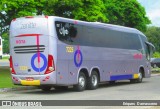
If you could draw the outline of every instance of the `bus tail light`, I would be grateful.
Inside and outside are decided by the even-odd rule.
[[[11,55],[9,60],[10,62],[10,70],[12,74],[16,74],[14,69],[13,66],[13,62],[12,57]]]
[[[54,71],[55,71],[55,69],[54,60],[52,55],[48,55],[48,64],[47,68],[45,72],[45,74],[48,74]]]

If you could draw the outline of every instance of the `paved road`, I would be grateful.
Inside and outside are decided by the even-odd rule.
[[[9,66],[9,61],[7,60],[3,61],[5,60],[0,60],[0,67],[3,66]]]
[[[53,89],[49,92],[44,92],[39,89],[29,90],[23,90],[7,92],[1,92],[0,95],[0,100],[160,100],[160,84],[159,86],[160,80],[160,76],[154,76],[148,79],[144,79],[143,83],[131,84],[127,81],[123,81],[119,82],[114,85],[104,84],[100,85],[100,87],[96,90],[87,90],[83,92],[76,92],[71,88],[67,90],[55,90]],[[107,107],[84,107],[82,108],[85,109],[104,109]],[[117,109],[122,109],[125,107],[117,107]],[[69,107],[69,109],[76,109],[73,107]],[[66,109],[66,107],[62,107],[60,108]],[[82,107],[75,107],[81,109]],[[144,107],[141,107],[142,109],[146,107]],[[112,108],[114,109],[116,107]],[[135,107],[132,108],[135,109]],[[151,108],[149,107],[147,107],[147,108]]]

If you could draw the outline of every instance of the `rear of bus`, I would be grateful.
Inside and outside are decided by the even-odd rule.
[[[46,16],[39,16],[35,17],[25,17],[21,18],[13,19],[10,26],[10,69],[12,76],[12,80],[14,84],[23,85],[30,85],[34,86],[47,85],[51,85],[56,84],[56,75],[55,71],[56,55],[56,48],[57,50],[56,44],[56,40],[53,39],[55,38],[49,34],[53,33],[51,32],[52,28],[50,28],[49,24],[53,25],[53,20],[50,18]]]

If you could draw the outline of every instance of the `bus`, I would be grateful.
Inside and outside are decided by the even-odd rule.
[[[44,91],[50,90],[52,88],[58,89],[61,88],[66,88],[72,86],[75,90],[80,91],[87,89],[92,90],[98,88],[99,83],[107,82],[114,83],[119,80],[130,80],[130,82],[134,82],[141,83],[143,78],[149,78],[151,74],[150,71],[150,63],[149,61],[152,55],[154,48],[153,44],[149,42],[144,34],[137,29],[114,25],[110,24],[106,24],[97,22],[88,22],[65,18],[54,16],[26,16],[28,17],[17,18],[12,20],[10,27],[10,69],[13,83],[17,85],[30,86],[37,86]]]
[[[0,35],[0,59],[2,59],[2,53],[3,55],[2,48],[2,39]]]

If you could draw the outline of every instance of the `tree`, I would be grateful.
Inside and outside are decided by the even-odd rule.
[[[82,20],[87,21],[97,21],[101,22],[114,24],[119,25],[136,28],[144,32],[146,31],[147,25],[148,24],[152,23],[146,15],[145,9],[136,1],[138,0],[74,0],[49,0],[47,3],[47,5],[45,13],[49,15],[53,15],[64,17]]]
[[[145,31],[145,35],[149,38],[148,39],[152,44],[153,42],[153,44],[155,47],[157,52],[160,52],[160,41],[159,43],[160,37],[160,27],[159,27],[151,26],[153,27],[148,27],[146,33]]]
[[[153,55],[154,58],[160,58],[160,53],[159,52],[155,52]]]
[[[1,0],[0,3],[0,25],[2,28],[1,32],[3,33],[4,32],[8,31],[9,25],[12,19],[19,17],[28,16],[36,15],[38,14],[42,14],[42,10],[44,6],[44,2],[45,4],[46,0],[9,0],[11,1],[7,0]]]
[[[3,53],[9,53],[9,38],[8,35],[9,37],[8,33],[4,33],[3,36]]]
[[[8,26],[13,18],[21,17],[25,16],[40,15],[44,14],[45,15],[53,15],[70,18],[87,21],[94,22],[96,21],[101,22],[114,24],[126,26],[136,28],[142,31],[146,31],[146,25],[150,23],[151,23],[147,16],[146,15],[145,9],[135,0],[9,0],[1,0],[0,3],[0,26],[1,26],[3,30],[1,31],[3,32],[8,30]]]
[[[1,26],[0,35],[4,39],[3,44],[3,52],[5,53],[9,53],[9,37],[8,39],[9,34],[8,32],[10,23],[12,19],[19,17],[28,16],[38,15],[42,14],[44,5],[46,1],[47,0],[9,0],[11,1],[7,0],[1,0],[0,3],[0,28]]]
[[[130,27],[136,28],[144,32],[145,32],[147,28],[147,24],[150,24],[151,22],[147,16],[146,17],[146,13],[144,7],[142,7],[140,3],[137,2],[137,0],[103,0],[104,2],[106,11],[105,14],[109,20],[109,22],[108,23],[120,25]]]
[[[103,14],[105,10],[105,7],[102,0],[50,0],[47,2],[47,6],[46,9],[45,14],[51,15],[55,14],[53,15],[64,17],[76,19],[80,20],[89,21],[96,21],[107,22],[108,20],[104,14]]]

